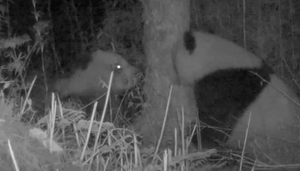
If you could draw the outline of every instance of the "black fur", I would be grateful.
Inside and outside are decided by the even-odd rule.
[[[88,66],[92,61],[93,60],[92,55],[86,52],[83,53],[75,59],[74,64],[76,69],[86,70]]]
[[[189,51],[189,52],[191,55],[194,51],[196,47],[196,40],[192,32],[190,31],[186,31],[184,34],[184,45],[187,51]]]
[[[78,70],[86,70],[88,66],[92,61],[93,60],[92,55],[86,52],[84,52],[79,55],[74,56],[73,60],[68,62],[70,63],[64,67],[64,72],[63,76],[60,77],[63,78],[69,78]]]
[[[198,108],[200,121],[214,128],[204,128],[201,132],[203,139],[206,138],[216,140],[221,143],[227,141],[231,132],[239,118],[243,115],[245,111],[256,99],[261,93],[270,81],[270,75],[273,73],[267,65],[264,64],[260,67],[251,69],[249,68],[227,69],[215,71],[196,82],[194,88],[197,106]],[[219,130],[224,128],[227,130]]]

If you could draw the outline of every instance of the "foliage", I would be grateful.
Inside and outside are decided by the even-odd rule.
[[[51,89],[50,76],[56,77],[58,71],[69,72],[65,69],[72,61],[76,61],[76,56],[82,57],[81,53],[98,48],[105,50],[115,51],[123,55],[131,64],[141,67],[145,67],[145,59],[143,53],[142,39],[143,33],[142,8],[140,3],[133,0],[127,1],[116,0],[112,1],[78,1],[74,0],[50,1],[28,1],[20,0],[14,1],[9,0],[0,2],[0,128],[0,142],[1,170],[13,170],[11,156],[7,150],[7,139],[10,139],[19,166],[26,170],[52,170],[46,166],[50,165],[59,170],[82,170],[76,164],[84,164],[85,171],[90,167],[105,170],[163,170],[167,164],[169,170],[197,169],[207,164],[205,158],[213,155],[215,151],[208,150],[205,154],[192,152],[185,154],[181,151],[187,151],[186,147],[177,150],[162,152],[156,155],[153,147],[138,149],[136,135],[125,129],[118,128],[112,123],[105,123],[101,124],[97,121],[91,121],[85,118],[86,114],[76,102],[64,103],[55,110],[56,116],[54,131],[54,139],[58,141],[63,148],[64,154],[58,158],[49,152],[49,150],[28,136],[28,130],[35,125],[44,129],[48,127],[51,109],[47,108],[44,98]],[[287,78],[297,87],[299,71],[299,53],[298,46],[299,20],[297,16],[300,6],[294,1],[283,2],[266,0],[249,2],[241,5],[245,1],[235,2],[229,0],[199,1],[192,0],[192,27],[216,34],[238,43],[258,55],[264,57],[282,77]],[[119,115],[121,119],[136,118],[140,109],[147,107],[141,89],[143,85],[139,85],[125,95],[123,108],[133,108],[132,112],[127,110],[127,116]],[[35,124],[27,126],[20,122],[21,118],[30,112],[35,118]],[[102,137],[96,144],[96,150],[93,148],[95,144],[93,138],[100,128]],[[83,148],[88,136],[92,137],[85,153]],[[42,103],[42,111],[36,108]],[[89,127],[92,123],[91,131],[89,135]],[[82,153],[84,159],[80,161]],[[36,74],[38,79],[33,79]]]

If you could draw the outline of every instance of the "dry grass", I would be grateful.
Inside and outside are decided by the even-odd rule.
[[[188,151],[188,145],[190,141],[183,138],[181,144],[186,144],[179,148],[175,145],[174,150],[158,151],[159,143],[156,148],[152,147],[148,148],[140,146],[137,142],[135,134],[124,128],[117,128],[111,123],[85,121],[84,112],[61,105],[58,99],[54,97],[50,112],[35,125],[24,125],[20,120],[20,115],[31,111],[31,106],[39,102],[30,100],[30,90],[27,94],[29,98],[22,100],[20,94],[16,93],[12,96],[8,97],[1,96],[3,92],[1,90],[0,95],[0,170],[10,171],[15,169],[8,143],[10,141],[17,166],[23,171],[45,171],[56,170],[60,171],[83,170],[119,170],[123,171],[140,170],[150,171],[155,170],[208,170],[212,168],[221,168],[229,161],[238,161],[243,157],[243,166],[250,166],[254,163],[264,168],[271,167],[260,163],[256,163],[242,154],[229,152],[218,153],[217,166],[208,163],[205,158],[214,154],[215,150],[193,153]],[[272,1],[268,0],[252,1],[209,0],[199,1],[193,0],[191,10],[193,28],[211,31],[220,36],[237,43],[259,56],[263,57],[276,71],[279,75],[290,83],[295,88],[299,88],[299,51],[298,47],[299,21],[295,16],[298,5],[293,1]],[[94,25],[96,33],[90,36],[98,40],[89,40],[89,42],[97,42],[93,45],[105,49],[110,49],[129,55],[128,60],[138,61],[136,65],[140,65],[144,59],[141,44],[143,30],[142,29],[141,7],[140,3],[129,10],[112,10],[108,12],[102,29]],[[20,71],[26,70],[25,65],[28,61],[29,56],[38,51],[44,54],[44,43],[38,41],[34,42],[34,46],[28,45],[29,53],[24,55],[18,52],[17,47],[26,43],[27,39],[23,37],[18,40],[4,40],[4,48],[11,48],[15,57],[20,56],[25,58],[15,58],[11,66],[20,66],[15,70]],[[44,145],[42,141],[29,136],[29,130],[38,125],[42,125],[49,130],[46,134],[51,143],[58,142],[64,151],[50,153],[51,146]],[[43,23],[36,18],[36,32],[43,33]],[[87,140],[90,135],[97,136],[101,133],[98,143],[87,144],[93,140]],[[38,40],[50,39],[41,35],[35,35]],[[81,25],[80,20],[75,16],[68,16]],[[73,33],[80,32],[79,28],[71,28]],[[25,77],[21,73],[17,75],[24,81]],[[182,130],[174,130],[175,136]],[[227,170],[242,170],[238,167]],[[35,5],[33,12],[38,12]],[[43,71],[47,70],[43,63]],[[184,118],[184,112],[179,114]],[[81,39],[88,39],[88,35]],[[75,39],[70,42],[79,42]],[[130,42],[128,47],[124,44]],[[0,67],[1,73],[3,68]],[[40,94],[45,92],[37,92]],[[94,111],[91,115],[95,115]]]
[[[188,164],[190,160],[198,160],[197,165],[202,165],[204,162],[203,158],[210,156],[216,151],[208,150],[205,152],[188,153],[188,148],[190,141],[187,141],[182,148],[175,148],[174,152],[167,150],[163,152],[158,151],[159,145],[155,148],[146,148],[139,145],[135,134],[129,130],[115,127],[112,123],[103,123],[106,108],[105,107],[100,122],[94,121],[96,106],[99,104],[96,102],[91,116],[91,120],[86,120],[82,117],[80,112],[73,110],[63,108],[59,100],[53,94],[51,109],[49,113],[46,117],[40,119],[37,125],[26,126],[18,119],[13,117],[13,112],[14,102],[8,102],[3,96],[0,110],[3,121],[1,124],[2,128],[1,138],[3,142],[11,141],[13,154],[8,151],[8,144],[4,143],[1,148],[0,156],[4,156],[5,162],[1,165],[1,169],[10,170],[14,170],[14,168],[21,168],[24,170],[42,170],[47,171],[55,168],[59,171],[70,170],[124,170],[128,171],[133,170],[185,170],[196,166]],[[21,111],[14,116],[20,115],[24,110],[24,105],[18,110]],[[44,125],[45,131],[36,127],[38,125]],[[112,74],[108,88],[108,95],[111,86]],[[105,105],[107,108],[109,96],[106,96],[106,101]],[[95,135],[96,139],[90,139],[90,135]],[[15,160],[15,166],[11,163]],[[25,100],[24,104],[28,104]],[[92,146],[88,144],[92,142]]]
[[[10,102],[2,98],[0,108],[2,121],[1,124],[2,127],[0,137],[2,144],[0,152],[0,156],[3,156],[3,165],[0,167],[6,170],[12,170],[17,166],[25,170],[41,170],[48,171],[54,168],[60,171],[79,170],[83,171],[94,170],[124,170],[128,171],[139,170],[144,170],[148,171],[157,170],[197,170],[224,169],[228,162],[238,162],[241,160],[240,164],[247,168],[251,168],[254,163],[257,167],[264,168],[287,167],[285,166],[271,166],[249,159],[243,154],[226,151],[217,153],[212,149],[193,152],[189,147],[191,142],[190,139],[185,139],[184,131],[180,129],[182,137],[181,147],[177,147],[178,142],[175,142],[175,147],[171,150],[159,151],[159,141],[156,148],[147,148],[139,145],[135,134],[129,130],[115,127],[112,123],[103,123],[104,116],[106,112],[103,112],[100,122],[87,120],[82,117],[80,112],[62,107],[59,100],[53,95],[50,113],[38,123],[47,125],[46,136],[44,140],[37,137],[28,136],[34,125],[26,126],[17,119],[12,117],[13,113],[14,101]],[[13,152],[15,155],[16,166],[12,165],[12,156],[8,149],[7,139],[11,141]],[[181,128],[185,128],[184,121],[184,111],[180,115],[182,119]],[[97,102],[91,115],[91,120],[94,119]],[[209,156],[214,156],[218,158],[214,161],[211,159],[207,160]],[[96,139],[89,140],[90,135],[95,135]],[[229,168],[236,170],[242,170],[237,166]],[[177,140],[177,130],[174,130],[175,140]],[[59,142],[60,147],[55,147],[55,142]],[[171,88],[168,101],[170,101],[172,90]],[[106,101],[105,105],[107,107],[108,95]],[[49,143],[44,144],[46,139]],[[166,117],[168,106],[166,106]],[[108,89],[109,93],[110,82]]]

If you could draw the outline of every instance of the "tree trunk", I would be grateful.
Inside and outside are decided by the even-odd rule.
[[[189,29],[190,14],[189,9],[190,5],[189,0],[143,0],[144,13],[143,16],[145,21],[144,30],[144,44],[148,67],[146,73],[144,91],[147,97],[146,106],[150,106],[143,110],[141,117],[137,118],[134,126],[139,134],[143,136],[143,144],[147,146],[151,145],[155,145],[159,137],[161,131],[166,109],[170,87],[173,85],[173,88],[166,126],[164,132],[161,147],[172,146],[174,142],[174,128],[177,128],[177,131],[180,132],[179,125],[181,118],[182,108],[184,109],[185,123],[189,122],[193,119],[197,118],[197,112],[192,87],[186,87],[176,84],[177,80],[177,76],[174,67],[172,56],[176,55],[177,47],[183,45],[182,42],[183,33]]]

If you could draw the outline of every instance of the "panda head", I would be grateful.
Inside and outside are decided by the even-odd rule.
[[[137,75],[139,71],[137,68],[131,65],[119,55],[115,53],[108,52],[97,50],[90,55],[90,59],[85,68],[81,67],[77,68],[71,76],[67,78],[63,79],[57,81],[55,85],[55,89],[62,98],[71,95],[87,96],[91,96],[96,97],[104,94],[107,90],[106,86],[108,85],[110,77],[110,73],[114,70],[114,75],[111,90],[112,93],[119,93],[123,92],[137,84]]]
[[[106,52],[98,50],[92,54],[93,60],[91,65],[93,65],[91,67],[99,68],[99,75],[101,71],[101,78],[108,86],[111,71],[114,71],[114,75],[112,85],[112,89],[111,87],[112,92],[118,93],[133,87],[137,82],[137,75],[139,71],[137,68],[129,64],[123,57],[118,54],[109,52]]]

